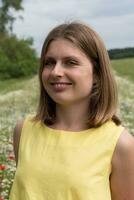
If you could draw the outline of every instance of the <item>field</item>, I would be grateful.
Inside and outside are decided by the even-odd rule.
[[[15,170],[15,164],[13,151],[12,140],[12,136],[13,128],[17,120],[24,117],[28,113],[35,113],[37,104],[38,94],[38,80],[37,76],[32,77],[34,78],[27,79],[11,80],[0,82],[0,200],[8,200],[8,196],[13,179]],[[111,62],[114,70],[119,91],[119,107],[118,114],[122,120],[124,126],[126,126],[131,134],[134,134],[134,129],[133,125],[134,117],[134,65],[134,59],[125,59],[121,60],[117,60]]]
[[[130,58],[132,59],[126,59],[116,60],[112,60],[112,65],[115,70],[119,76],[126,78],[130,80],[134,83],[134,58]]]

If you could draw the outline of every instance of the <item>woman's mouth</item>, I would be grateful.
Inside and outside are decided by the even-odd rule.
[[[72,83],[66,82],[52,82],[51,85],[54,91],[59,92],[60,92],[68,88],[69,87],[71,87],[69,86],[73,84]]]

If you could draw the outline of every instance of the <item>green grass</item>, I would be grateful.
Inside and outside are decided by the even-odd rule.
[[[113,69],[118,73],[116,74],[122,77],[127,78],[134,82],[134,58],[128,58],[130,59],[125,59],[113,60],[111,61]]]
[[[33,77],[28,77],[24,78],[14,79],[0,80],[0,94],[4,94],[9,92],[18,90],[22,88],[25,88],[27,84],[25,83],[29,82],[29,79]]]

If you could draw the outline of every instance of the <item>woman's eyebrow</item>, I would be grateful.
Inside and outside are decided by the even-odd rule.
[[[80,59],[78,57],[74,56],[67,56],[62,59],[67,60],[69,60],[70,59],[78,61]]]
[[[44,56],[44,59],[47,60],[55,60],[55,58],[51,56]]]
[[[66,60],[70,60],[68,59],[77,60],[78,62],[79,58],[80,57],[73,56],[66,56],[61,59]],[[51,59],[55,60],[56,58],[52,56],[44,56],[45,61],[46,60]]]

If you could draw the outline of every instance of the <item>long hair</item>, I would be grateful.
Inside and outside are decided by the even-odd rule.
[[[41,122],[48,124],[54,124],[56,117],[56,104],[47,93],[44,88],[42,81],[42,73],[44,66],[44,58],[51,42],[59,38],[64,39],[70,41],[80,49],[91,61],[93,65],[93,84],[92,89],[90,94],[89,105],[89,114],[87,124],[89,128],[97,127],[109,120],[113,120],[118,126],[121,122],[116,115],[117,106],[118,102],[116,84],[112,73],[110,61],[107,51],[101,39],[97,33],[91,28],[85,24],[76,22],[71,23],[65,23],[60,25],[56,27],[49,33],[44,42],[42,49],[41,55],[39,72],[40,90],[40,94],[38,107],[36,115],[34,118],[35,122],[41,120]]]

